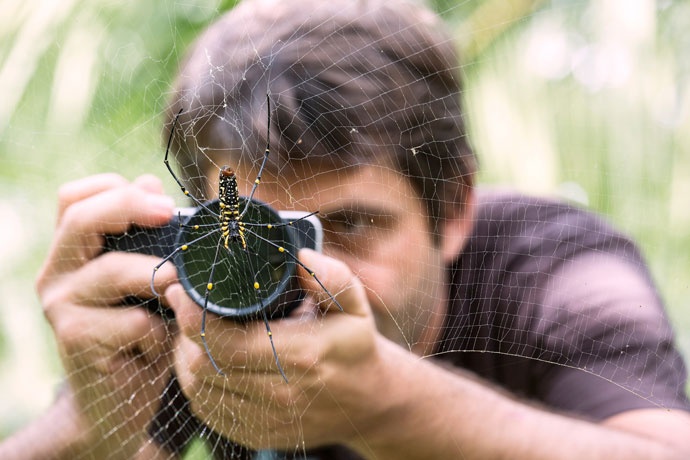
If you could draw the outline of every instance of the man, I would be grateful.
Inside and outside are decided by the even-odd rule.
[[[56,336],[69,383],[51,411],[5,446],[37,455],[152,458],[180,452],[195,429],[209,436],[217,456],[270,455],[330,458],[688,458],[690,406],[684,393],[685,371],[657,295],[634,246],[595,217],[563,204],[474,188],[475,162],[464,135],[456,57],[436,18],[424,9],[402,2],[245,1],[209,29],[194,46],[181,69],[169,113],[182,112],[171,147],[194,197],[214,196],[219,166],[235,164],[243,195],[251,189],[266,142],[270,140],[270,157],[255,196],[278,209],[318,210],[325,227],[324,254],[301,250],[299,257],[338,300],[342,313],[309,273],[300,274],[308,298],[290,317],[271,322],[272,336],[287,382],[277,368],[263,323],[240,325],[215,317],[208,320],[206,335],[210,352],[224,375],[217,373],[201,343],[201,310],[177,283],[175,270],[166,263],[153,280],[177,320],[171,325],[139,308],[111,308],[130,295],[149,299],[151,270],[161,259],[137,254],[101,253],[103,234],[125,232],[131,223],[155,227],[172,216],[172,205],[155,179],[145,176],[130,184],[113,174],[84,179],[62,187],[56,239],[37,286]]]

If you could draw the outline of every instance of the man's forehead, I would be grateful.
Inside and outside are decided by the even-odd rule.
[[[289,208],[296,204],[312,202],[320,206],[340,202],[367,200],[382,201],[416,197],[408,180],[401,174],[388,166],[361,165],[347,168],[319,170],[307,167],[293,168],[285,168],[278,172],[268,168],[262,172],[260,183],[257,187],[255,196],[264,201]],[[258,167],[248,173],[241,165],[236,168],[240,193],[245,196],[250,194],[258,174]],[[214,192],[217,193],[218,174],[216,170],[208,179],[213,179]]]

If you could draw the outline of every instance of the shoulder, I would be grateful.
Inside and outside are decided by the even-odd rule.
[[[451,267],[451,276],[454,284],[463,288],[470,297],[532,298],[541,292],[539,288],[551,281],[553,273],[583,256],[595,254],[600,257],[613,258],[640,271],[643,277],[648,277],[646,266],[638,249],[631,239],[608,223],[605,218],[577,205],[554,199],[526,195],[515,191],[479,189],[477,197],[476,218],[472,232],[462,252]]]
[[[550,198],[532,196],[509,190],[480,189],[478,193],[477,217],[471,238],[469,250],[503,250],[515,255],[527,253],[533,256],[542,254],[547,256],[565,258],[571,256],[580,251],[592,249],[610,251],[633,257],[640,258],[638,252],[630,238],[614,228],[605,218],[576,204]]]
[[[557,407],[599,419],[627,409],[652,406],[687,407],[687,400],[680,396],[685,380],[683,362],[673,344],[674,338],[660,298],[642,256],[632,241],[598,215],[573,204],[506,191],[481,191],[478,197],[477,216],[473,234],[451,269],[450,302],[444,338],[438,349],[450,353],[448,358],[518,393],[527,395]]]

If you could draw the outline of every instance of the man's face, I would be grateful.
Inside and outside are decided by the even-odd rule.
[[[434,243],[422,202],[406,178],[392,169],[378,166],[364,166],[343,171],[336,171],[304,177],[272,177],[265,172],[254,196],[279,210],[318,211],[324,227],[324,253],[345,262],[364,284],[381,333],[395,342],[420,354],[431,353],[433,342],[440,330],[441,315],[445,307],[446,299],[444,260],[440,246]],[[245,196],[249,194],[256,172],[251,172],[247,178],[240,169],[238,173],[240,193]],[[208,177],[213,178],[218,174],[212,171]],[[318,267],[309,267],[315,271],[318,277]]]

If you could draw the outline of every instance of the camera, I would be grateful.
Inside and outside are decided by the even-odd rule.
[[[239,321],[251,320],[266,314],[269,319],[286,316],[303,301],[304,293],[300,290],[296,275],[298,250],[304,247],[320,251],[323,235],[321,224],[313,213],[290,211],[277,211],[259,200],[240,197],[241,218],[237,222],[233,239],[221,228],[219,200],[214,200],[197,207],[179,208],[173,218],[165,225],[153,228],[133,227],[123,234],[105,236],[104,251],[121,251],[148,254],[166,258],[176,266],[179,280],[190,297],[201,307],[213,313]],[[125,303],[143,305],[167,318],[172,319],[172,311],[162,307],[156,299],[147,300],[128,298]]]

